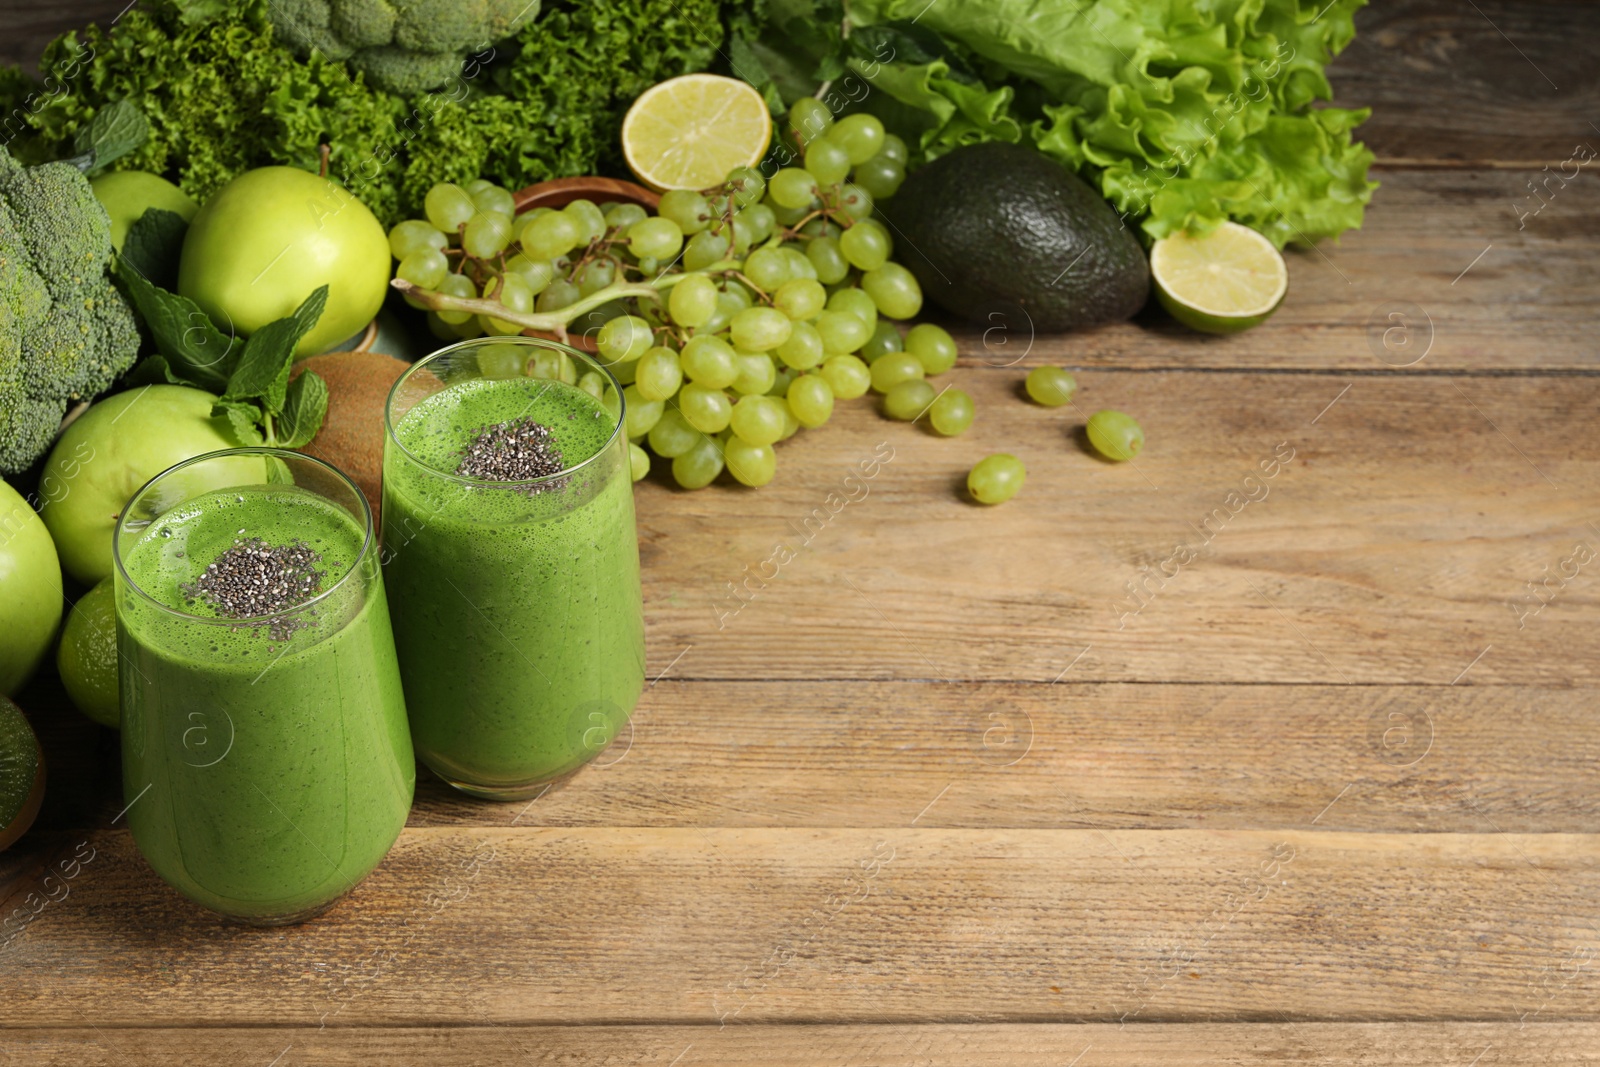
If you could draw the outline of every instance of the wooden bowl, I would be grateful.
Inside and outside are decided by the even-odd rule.
[[[526,187],[513,194],[515,210],[518,214],[540,207],[559,209],[578,199],[588,199],[596,203],[613,202],[637,204],[652,212],[658,207],[660,195],[638,184],[624,180],[590,176],[553,179]],[[592,354],[598,350],[595,341],[588,335],[569,335],[564,343]],[[525,335],[561,342],[562,338],[549,331],[525,330]]]

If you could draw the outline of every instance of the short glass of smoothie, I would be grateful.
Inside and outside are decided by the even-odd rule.
[[[621,387],[603,363],[578,350],[527,336],[478,339],[446,348],[417,363],[395,384],[388,400],[383,477],[383,567],[394,610],[395,634],[416,753],[440,777],[469,795],[501,801],[532,797],[600,754],[628,722],[644,681],[644,630],[636,527]]]
[[[263,926],[300,922],[328,908],[376,868],[404,827],[413,794],[415,766],[370,508],[359,490],[342,472],[314,458],[277,449],[253,448],[210,453],[174,466],[148,482],[124,507],[114,538],[124,800],[135,843],[156,872],[189,899],[238,920]]]

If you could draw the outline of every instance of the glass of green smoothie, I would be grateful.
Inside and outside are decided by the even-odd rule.
[[[437,775],[469,795],[501,801],[531,797],[599,755],[626,725],[644,684],[644,632],[636,526],[621,387],[604,364],[579,350],[527,336],[478,339],[446,348],[415,364],[394,386],[388,401],[383,476],[383,567],[393,606],[395,634],[416,753]]]
[[[210,453],[175,465],[136,492],[117,522],[114,543],[124,797],[135,843],[157,873],[188,898],[248,924],[275,925],[301,921],[322,912],[376,868],[405,825],[413,794],[415,767],[370,508],[358,488],[342,472],[314,458],[277,449],[255,448]]]

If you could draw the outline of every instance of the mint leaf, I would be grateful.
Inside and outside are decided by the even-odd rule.
[[[169,290],[176,289],[179,259],[188,224],[178,213],[158,208],[149,208],[130,226],[124,240],[120,258],[155,286]]]
[[[88,176],[93,177],[108,168],[111,163],[143,145],[149,136],[149,121],[138,106],[124,98],[98,110],[88,125],[79,129],[74,144],[75,157],[66,161],[76,166]]]
[[[305,371],[289,385],[284,405],[276,427],[279,446],[287,448],[301,448],[310,442],[321,428],[328,406],[328,389],[323,379],[312,371]]]
[[[317,322],[325,307],[329,287],[323,285],[313,292],[292,315],[267,324],[255,332],[246,343],[235,370],[229,378],[223,395],[225,399],[260,397],[268,413],[275,415],[283,409],[296,344]]]
[[[212,417],[226,415],[241,445],[260,445],[264,443],[264,437],[258,425],[261,417],[260,409],[255,405],[244,401],[219,400],[212,409]]]
[[[142,359],[127,376],[126,383],[128,387],[159,384],[172,384],[185,385],[189,384],[172,373],[169,365],[164,357],[158,354],[151,354]]]
[[[128,262],[119,260],[118,270],[139,313],[148,328],[156,348],[166,359],[171,373],[184,383],[212,392],[220,392],[225,388],[238,356],[234,338],[222,335],[198,306],[188,299],[158,288]]]

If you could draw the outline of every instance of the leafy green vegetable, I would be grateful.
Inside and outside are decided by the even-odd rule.
[[[253,167],[283,163],[316,172],[321,142],[331,144],[330,174],[364,201],[386,226],[420,213],[423,196],[435,182],[483,177],[512,188],[553,177],[602,172],[625,173],[615,145],[622,115],[635,96],[655,81],[713,65],[724,42],[724,20],[751,33],[762,12],[758,0],[553,0],[515,36],[469,58],[445,90],[402,96],[375,89],[364,74],[318,50],[301,60],[273,31],[276,0],[145,0],[110,27],[66,34],[46,48],[40,66],[45,78],[36,83],[16,70],[0,68],[0,137],[31,162],[72,153],[76,136],[104,109],[124,98],[137,103],[149,120],[150,139],[117,165],[164,174],[201,202],[234,176]]]
[[[863,107],[908,137],[925,160],[976,140],[1028,143],[1092,179],[1119,211],[1142,218],[1142,230],[1152,239],[1186,228],[1206,230],[1228,217],[1260,230],[1280,247],[1289,242],[1310,243],[1358,226],[1374,185],[1365,176],[1373,155],[1350,137],[1368,111],[1311,107],[1332,95],[1323,67],[1354,37],[1353,14],[1366,0],[1085,0],[1081,3],[1016,0],[849,0],[774,0],[767,29],[747,49],[761,61],[754,83],[774,86],[786,101],[820,90],[835,110]]]

